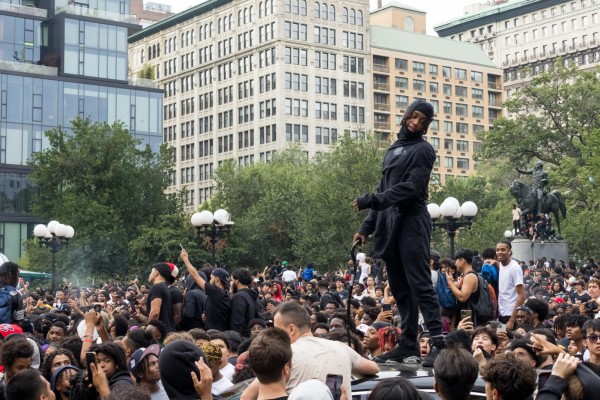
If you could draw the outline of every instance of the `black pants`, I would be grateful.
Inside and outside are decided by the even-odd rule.
[[[516,233],[520,233],[521,227],[521,225],[520,220],[513,220],[513,226],[515,230]]]
[[[437,296],[432,284],[429,264],[430,252],[431,220],[427,212],[412,216],[404,216],[402,223],[397,234],[398,240],[398,253],[396,259],[392,262],[387,262],[388,279],[391,291],[396,300],[401,319],[402,335],[411,340],[416,340],[418,333],[418,314],[420,308],[426,326],[432,337],[442,335],[442,324],[439,304]]]

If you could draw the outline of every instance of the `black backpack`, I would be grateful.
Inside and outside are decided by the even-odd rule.
[[[496,318],[496,305],[494,301],[495,293],[492,295],[493,288],[491,286],[483,277],[475,272],[469,272],[476,274],[478,278],[478,286],[479,298],[476,304],[469,299],[468,303],[469,308],[473,313],[472,323],[476,326],[482,325]]]

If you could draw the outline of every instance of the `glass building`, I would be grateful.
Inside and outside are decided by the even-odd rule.
[[[121,120],[135,137],[142,139],[143,145],[148,144],[156,151],[162,142],[162,91],[151,81],[128,77],[127,36],[141,29],[130,14],[130,0],[0,0],[0,251],[15,261],[21,257],[23,240],[32,235],[33,226],[43,221],[31,214],[31,194],[34,189],[28,179],[30,169],[27,164],[33,153],[41,151],[49,146],[43,132],[61,126],[68,131],[74,118],[79,117],[110,123]]]

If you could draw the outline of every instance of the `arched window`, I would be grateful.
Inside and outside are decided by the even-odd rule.
[[[358,10],[356,14],[356,25],[362,26],[363,24],[363,12],[360,10]]]
[[[241,26],[243,22],[242,15],[243,11],[241,10],[239,10],[238,13],[238,26]]]
[[[261,1],[259,4],[259,18],[262,18],[263,16],[263,4]]]
[[[222,33],[221,32],[222,20],[220,17],[218,20],[218,34]]]
[[[144,49],[142,49],[141,52],[141,64],[145,63],[144,62]]]
[[[248,21],[249,23],[249,10],[250,9],[246,8],[244,10],[244,23],[245,25]]]
[[[157,47],[157,57],[160,57],[160,43],[158,43],[156,47]]]
[[[210,22],[208,32],[208,37],[212,37],[213,28],[213,24],[214,23]]]
[[[320,18],[326,20],[327,20],[328,16],[328,9],[327,4],[323,3],[321,5]]]
[[[299,9],[300,15],[305,16],[307,15],[307,1],[305,0],[300,0],[299,5]]]
[[[266,0],[265,3],[265,16],[268,15],[272,14],[272,10],[273,6],[272,4],[272,0]]]
[[[316,18],[320,18],[320,4],[317,2],[314,3],[313,16]]]
[[[233,14],[231,14],[229,15],[228,24],[228,30],[232,30],[233,24]]]
[[[153,45],[152,48],[152,58],[156,58],[157,57],[156,50],[156,45]]]
[[[347,23],[348,21],[348,10],[345,6],[342,10],[342,21],[343,23]]]
[[[195,40],[195,29],[192,29],[191,32],[191,44],[194,44]]]
[[[335,7],[334,5],[330,5],[329,8],[329,20],[334,21],[335,21]]]
[[[408,16],[406,16],[404,20],[404,30],[408,32],[414,32],[415,28],[414,20],[412,17]]]
[[[253,6],[250,6],[249,9],[249,22],[252,22],[253,20]]]
[[[151,60],[152,59],[152,55],[151,46],[149,46],[147,52],[148,60]]]
[[[355,18],[355,10],[353,9],[351,9],[349,10],[348,23],[354,25],[356,23]]]

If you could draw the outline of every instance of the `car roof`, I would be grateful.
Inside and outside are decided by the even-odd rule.
[[[432,389],[435,382],[433,368],[423,367],[420,363],[416,364],[411,364],[391,362],[377,364],[380,368],[380,372],[376,376],[353,377],[352,384],[352,391],[371,391],[376,385],[382,381],[399,377],[402,377],[412,382],[419,390]],[[479,375],[471,392],[480,393],[485,393],[485,383]]]

